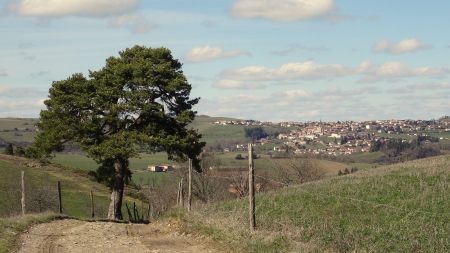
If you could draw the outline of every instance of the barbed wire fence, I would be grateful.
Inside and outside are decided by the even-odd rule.
[[[10,182],[6,185],[0,185],[0,218],[5,218],[28,214],[48,212],[58,213],[81,218],[106,218],[108,209],[109,197],[103,193],[97,192],[93,189],[89,191],[82,191],[79,189],[74,189],[70,182],[64,181],[55,181],[46,177],[40,178],[36,178],[34,174],[27,171],[21,171],[19,176],[15,175],[10,178],[15,182]]]

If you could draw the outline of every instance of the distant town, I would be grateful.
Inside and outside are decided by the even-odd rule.
[[[307,154],[336,156],[341,155],[349,155],[358,152],[369,152],[374,150],[374,144],[378,142],[384,143],[392,139],[400,139],[404,142],[410,142],[419,136],[424,137],[430,137],[424,139],[425,143],[444,141],[450,141],[450,116],[444,116],[437,120],[385,120],[363,121],[359,122],[353,121],[321,122],[281,122],[277,123],[252,120],[226,120],[213,122],[212,124],[219,125],[239,125],[249,127],[277,127],[287,129],[284,133],[280,133],[275,136],[262,138],[255,140],[258,145],[278,144],[272,147],[272,152],[284,153],[289,150],[298,155]],[[223,147],[223,152],[238,151],[246,151],[246,145],[237,143],[234,147]]]

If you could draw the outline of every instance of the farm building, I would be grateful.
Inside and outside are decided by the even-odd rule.
[[[166,172],[173,171],[173,169],[174,169],[172,165],[149,165],[148,168],[150,171],[155,172]]]

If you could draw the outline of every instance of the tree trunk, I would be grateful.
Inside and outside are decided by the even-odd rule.
[[[111,196],[111,201],[109,206],[108,215],[108,219],[113,220],[122,220],[123,218],[121,209],[124,190],[125,172],[126,168],[125,167],[125,163],[118,159],[116,159],[114,163],[114,167],[115,173],[113,179],[113,186]]]

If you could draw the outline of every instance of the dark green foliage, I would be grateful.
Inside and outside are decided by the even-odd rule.
[[[358,168],[354,167],[353,166],[350,170],[347,168],[344,169],[344,171],[339,170],[338,172],[338,176],[340,176],[354,173],[358,171]]]
[[[261,157],[257,155],[258,154],[253,153],[252,155],[253,159],[258,159]],[[249,158],[247,154],[244,159],[248,159]]]
[[[25,151],[23,147],[17,146],[15,151],[15,155],[17,156],[21,156],[21,157],[25,156]]]
[[[433,143],[439,142],[439,138],[431,136],[426,136],[420,135],[418,136],[416,141],[419,146],[422,142],[430,141],[428,142],[435,142]]]
[[[237,154],[235,157],[236,160],[244,160],[245,159],[241,154]]]
[[[4,154],[9,155],[14,155],[14,151],[13,146],[11,143],[8,143],[4,151]]]
[[[157,149],[162,149],[166,151],[171,159],[191,157],[195,159],[205,144],[199,141],[200,135],[192,129],[187,129],[187,125],[194,119],[196,113],[192,109],[199,99],[189,99],[191,87],[183,74],[180,62],[172,57],[170,50],[163,48],[148,48],[140,46],[136,46],[120,52],[118,57],[111,57],[106,60],[106,65],[98,71],[91,71],[88,79],[81,74],[75,74],[65,80],[53,82],[48,99],[44,102],[48,109],[41,111],[39,127],[44,131],[37,136],[35,145],[26,150],[28,155],[34,157],[41,157],[56,149],[61,149],[63,144],[70,141],[79,143],[84,151],[91,157],[103,165],[112,159],[126,160],[137,155],[136,147],[150,151]]]
[[[248,127],[250,128],[245,128],[245,136],[254,140],[258,140],[264,138],[265,138],[268,136],[267,134],[262,127]]]
[[[416,139],[412,141],[408,141],[400,139],[380,139],[373,142],[372,141],[371,152],[382,151],[385,155],[379,159],[379,162],[384,162],[388,163],[397,162],[414,159],[424,158],[441,154],[439,144],[438,146],[439,139],[435,137],[429,136],[423,136],[419,135]]]
[[[370,149],[370,152],[375,152],[380,151],[383,146],[384,143],[383,140],[375,140],[377,141],[373,141]]]
[[[94,178],[97,182],[105,184],[110,187],[114,186],[113,185],[114,165],[114,160],[110,159],[103,161],[101,165],[98,167],[96,171],[90,171],[89,170],[88,175]],[[126,170],[125,173],[125,179],[127,184],[130,183],[131,179],[132,173],[130,170]],[[127,160],[128,161],[124,161],[125,165],[128,169],[129,165],[129,161]]]

